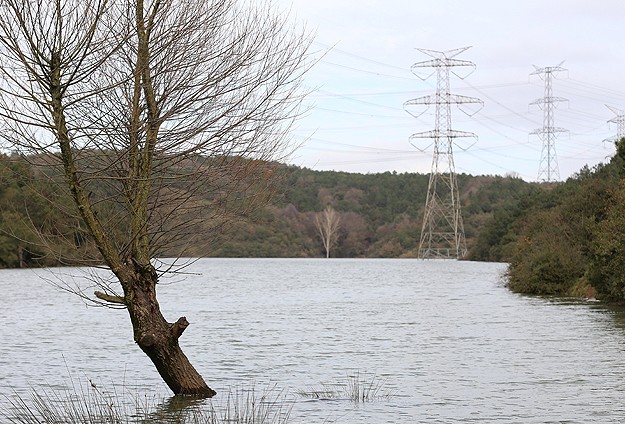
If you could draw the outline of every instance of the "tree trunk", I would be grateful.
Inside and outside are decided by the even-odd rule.
[[[176,395],[189,395],[207,397],[212,397],[217,393],[208,386],[201,376],[192,365],[179,346],[178,339],[189,324],[185,317],[179,318],[177,322],[172,324],[167,322],[163,316],[156,298],[155,279],[143,275],[129,287],[126,293],[126,301],[134,332],[134,340],[153,362],[161,377]]]

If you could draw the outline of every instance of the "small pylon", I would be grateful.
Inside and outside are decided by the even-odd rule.
[[[625,111],[606,105],[616,116],[606,122],[611,123],[615,123],[617,126],[617,132],[615,138],[610,139],[616,143],[625,137]]]
[[[552,83],[552,79],[555,73],[567,70],[561,67],[562,63],[554,67],[545,67],[541,68],[534,66],[535,70],[531,75],[537,75],[545,81],[544,92],[544,97],[533,101],[530,105],[538,105],[543,111],[543,127],[532,132],[531,134],[538,135],[542,142],[542,147],[538,175],[538,181],[550,182],[560,180],[555,144],[558,133],[567,132],[568,130],[554,126],[554,108],[557,103],[567,101],[567,99],[553,96]]]

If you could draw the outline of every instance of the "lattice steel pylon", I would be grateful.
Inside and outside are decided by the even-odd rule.
[[[530,105],[538,105],[543,111],[543,127],[535,130],[530,134],[538,135],[542,142],[541,156],[538,173],[538,181],[550,182],[559,180],[559,171],[555,147],[555,143],[558,133],[567,132],[568,130],[554,126],[554,106],[559,102],[567,101],[567,99],[560,97],[553,97],[552,80],[555,73],[567,70],[561,67],[562,63],[554,67],[546,67],[540,68],[534,65],[535,71],[529,75],[537,75],[545,81],[544,90],[544,97],[533,101]]]
[[[610,139],[615,142],[618,142],[625,137],[625,111],[606,105],[616,116],[606,122],[611,123],[615,123],[617,126],[617,132],[615,138]]]
[[[467,251],[453,155],[454,139],[460,137],[477,137],[473,133],[452,130],[451,121],[451,104],[478,103],[483,104],[481,100],[465,96],[451,94],[449,76],[451,67],[470,67],[472,72],[476,66],[471,62],[453,58],[470,48],[466,47],[447,51],[417,50],[433,59],[412,64],[411,70],[419,77],[416,68],[435,68],[437,77],[436,93],[407,101],[403,106],[414,116],[420,116],[411,113],[408,107],[418,105],[436,105],[434,130],[412,134],[410,140],[427,138],[432,139],[434,143],[432,163],[418,252],[419,258],[428,258],[461,259],[466,255]],[[464,78],[455,72],[457,77]]]

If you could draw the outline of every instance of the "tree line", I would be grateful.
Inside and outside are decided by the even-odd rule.
[[[267,162],[266,167],[271,170],[273,183],[271,200],[267,205],[235,214],[209,237],[185,239],[186,230],[182,231],[178,245],[164,247],[158,252],[161,257],[176,257],[181,254],[200,257],[416,257],[429,178],[427,174],[390,172],[370,174],[322,171]],[[16,154],[0,156],[0,202],[4,205],[0,218],[0,267],[68,265],[82,263],[86,252],[95,250],[92,238],[78,218],[70,218],[62,209],[50,207],[50,200],[70,206],[72,201],[62,190],[56,191],[42,176],[51,174],[31,165],[34,159]],[[516,207],[522,195],[538,190],[537,184],[528,183],[513,176],[474,176],[459,174],[458,178],[470,258],[480,260],[505,260],[504,255],[485,255],[482,244],[496,243],[480,234],[493,231],[488,223],[491,218]],[[204,193],[197,203],[216,204],[213,193]],[[194,160],[189,159],[186,168],[191,169],[206,158],[199,157]],[[173,219],[168,224],[173,228],[183,227],[184,221]],[[55,243],[43,243],[38,240],[45,234],[48,239],[54,236]],[[332,234],[327,239],[321,228],[328,228]],[[100,198],[111,194],[96,192]],[[179,250],[179,244],[185,246],[185,251]],[[52,250],[63,250],[62,256]]]

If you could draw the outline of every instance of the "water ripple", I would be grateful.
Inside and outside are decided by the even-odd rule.
[[[220,390],[240,384],[274,385],[292,394],[292,421],[309,423],[520,422],[624,422],[625,408],[622,403],[625,389],[625,310],[595,303],[514,295],[500,284],[504,265],[466,262],[403,260],[208,259],[197,261],[184,283],[159,285],[161,305],[170,321],[183,314],[193,323],[180,341],[188,356],[210,383]],[[87,308],[77,299],[46,284],[31,270],[6,270],[1,275],[0,317],[5,325],[0,327],[0,394],[6,394],[5,388],[24,393],[35,384],[69,385],[68,378],[91,379],[103,385],[123,384],[143,390],[167,392],[156,371],[132,342],[132,331],[126,312]],[[379,377],[396,395],[368,403],[355,404],[349,400],[313,401],[296,397],[296,391],[344,382],[346,377],[358,372]]]

